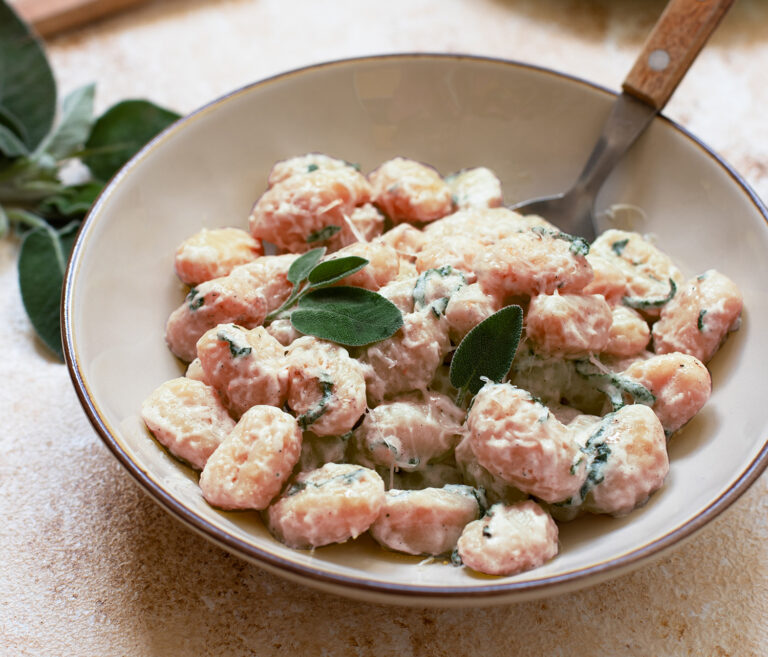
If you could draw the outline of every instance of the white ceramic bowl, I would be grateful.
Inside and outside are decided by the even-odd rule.
[[[173,125],[142,150],[110,183],[88,216],[75,247],[66,278],[62,322],[68,362],[82,404],[107,446],[157,502],[185,524],[223,547],[276,573],[330,591],[360,598],[409,604],[470,605],[525,599],[577,588],[634,568],[691,535],[740,496],[765,467],[768,457],[764,375],[767,356],[768,297],[763,289],[768,276],[768,231],[765,207],[729,167],[688,133],[664,118],[657,119],[605,185],[598,204],[629,203],[643,208],[661,247],[690,275],[714,266],[736,281],[745,295],[744,322],[711,363],[714,392],[708,405],[670,445],[671,471],[665,486],[642,508],[625,518],[589,517],[561,526],[561,554],[541,568],[505,579],[480,576],[444,563],[419,564],[420,559],[381,551],[367,538],[310,552],[289,550],[270,537],[256,513],[225,513],[208,506],[200,496],[196,474],[175,460],[150,437],[137,414],[142,401],[159,383],[179,375],[182,367],[166,348],[163,335],[166,318],[185,295],[171,268],[175,245],[200,228],[246,224],[250,208],[265,187],[266,174],[276,160],[315,150],[360,163],[366,172],[392,156],[402,155],[433,164],[443,173],[484,164],[499,173],[508,202],[563,190],[574,180],[612,103],[613,94],[582,81],[516,63],[460,56],[404,55],[341,61],[290,72],[234,92]]]

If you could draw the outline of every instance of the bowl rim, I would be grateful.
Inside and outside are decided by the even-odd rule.
[[[411,601],[463,598],[469,603],[484,599],[501,602],[517,596],[531,598],[558,593],[568,585],[574,588],[590,585],[593,578],[614,576],[659,556],[696,532],[725,510],[747,490],[768,466],[768,437],[758,453],[730,487],[725,490],[702,511],[657,539],[618,556],[587,567],[536,579],[456,587],[440,587],[418,584],[399,584],[330,572],[288,560],[246,542],[213,525],[180,502],[153,480],[122,448],[109,424],[93,398],[83,374],[73,328],[73,287],[86,238],[111,192],[136,165],[170,136],[212,109],[230,100],[269,84],[322,69],[366,63],[391,61],[398,63],[413,60],[463,60],[522,69],[576,83],[614,98],[618,95],[615,91],[585,79],[546,67],[504,58],[458,53],[405,52],[334,59],[288,70],[243,86],[213,100],[175,122],[153,138],[108,181],[83,220],[68,262],[62,290],[60,324],[66,364],[77,396],[90,422],[111,452],[155,502],[184,524],[229,551],[280,574],[293,575],[306,583],[353,595],[355,590]],[[768,226],[768,209],[748,183],[720,156],[685,128],[662,114],[653,119],[666,122],[724,170],[748,197]]]

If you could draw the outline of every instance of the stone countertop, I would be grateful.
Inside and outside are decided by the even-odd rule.
[[[16,281],[17,241],[0,241],[0,302],[4,315],[0,333],[5,355],[0,363],[0,416],[5,420],[0,442],[0,503],[4,514],[0,537],[0,656],[303,655],[447,656],[666,655],[731,656],[768,655],[768,475],[763,475],[735,505],[665,558],[606,584],[539,601],[482,609],[431,610],[365,604],[325,594],[280,579],[234,557],[186,529],[142,493],[101,442],[80,408],[65,367],[53,361],[34,335],[23,310]],[[236,87],[288,69],[326,60],[359,55],[417,51],[467,53],[508,58],[550,67],[617,89],[664,2],[620,0],[390,0],[378,4],[361,0],[169,0],[149,5],[54,40],[48,46],[61,92],[96,81],[98,110],[126,97],[145,97],[185,113]],[[731,11],[678,90],[666,112],[720,153],[766,199],[768,192],[768,6],[762,0],[741,0]]]

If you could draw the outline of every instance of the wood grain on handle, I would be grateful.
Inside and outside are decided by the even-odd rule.
[[[49,36],[89,22],[134,5],[148,1],[146,0],[12,0],[12,4],[22,18],[33,26],[41,36]]]
[[[644,45],[641,53],[623,84],[623,90],[660,110],[664,107],[695,58],[734,0],[670,0]]]

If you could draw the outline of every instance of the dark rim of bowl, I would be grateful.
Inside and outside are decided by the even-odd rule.
[[[746,491],[768,465],[768,439],[754,459],[729,488],[697,515],[658,539],[617,557],[589,567],[539,579],[464,587],[439,587],[396,584],[326,572],[287,560],[245,542],[212,525],[178,501],[148,476],[123,450],[103,419],[89,392],[78,361],[71,316],[72,287],[85,233],[109,190],[116,186],[136,162],[173,132],[198,115],[231,98],[272,82],[319,69],[385,60],[402,61],[414,59],[467,60],[528,70],[570,81],[615,97],[616,92],[581,78],[543,67],[506,59],[462,54],[420,53],[399,53],[348,58],[320,63],[283,72],[237,89],[207,104],[171,125],[148,143],[111,179],[94,203],[82,224],[68,264],[62,296],[61,328],[66,363],[78,397],[91,423],[112,453],[154,500],[183,523],[233,552],[251,560],[331,588],[341,593],[350,589],[362,589],[373,594],[382,594],[390,598],[438,600],[457,597],[469,600],[485,599],[503,601],[518,595],[529,597],[550,595],[569,584],[587,586],[591,577],[617,575],[660,554],[694,533],[727,508]],[[748,196],[768,224],[768,209],[741,176],[717,154],[687,130],[662,114],[659,119],[669,124],[718,164]]]

